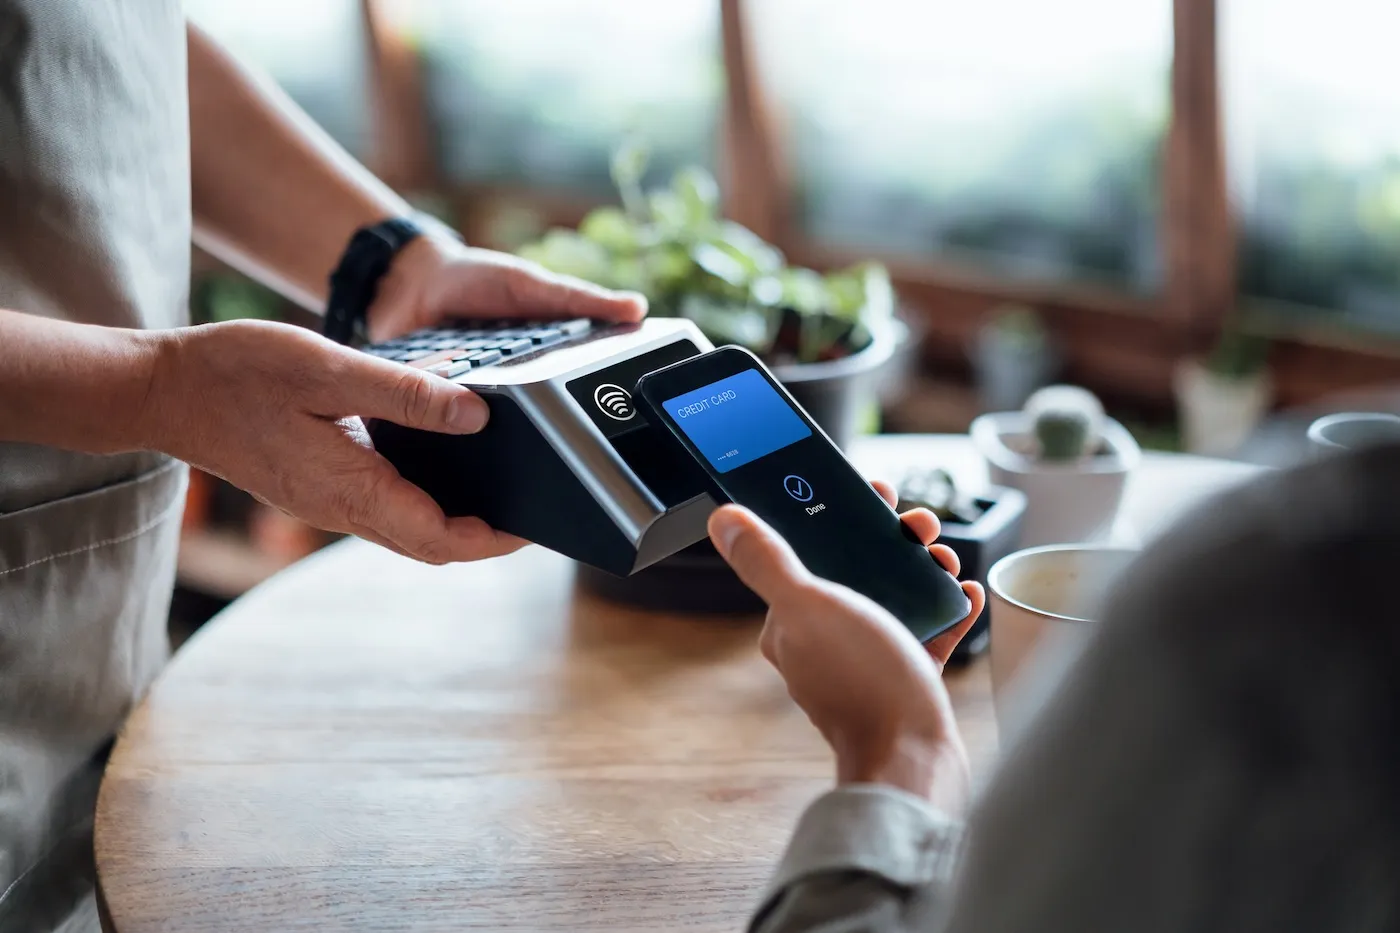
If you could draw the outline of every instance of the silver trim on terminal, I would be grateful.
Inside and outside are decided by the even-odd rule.
[[[638,547],[648,529],[669,509],[643,484],[569,392],[566,383],[620,362],[611,354],[546,380],[520,385],[501,385],[498,391],[513,398],[634,547]],[[653,337],[638,339],[628,355],[636,356],[682,340],[690,340],[702,353],[714,348],[693,323],[678,319],[654,319],[646,322],[643,329],[661,331]],[[669,511],[678,511],[707,496],[703,494]]]

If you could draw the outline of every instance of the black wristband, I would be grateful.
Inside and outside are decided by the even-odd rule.
[[[366,314],[376,295],[379,283],[397,254],[407,245],[425,232],[425,225],[414,218],[392,218],[357,230],[352,237],[336,268],[329,277],[330,288],[326,308],[323,333],[329,338],[343,344],[349,344],[365,339]]]

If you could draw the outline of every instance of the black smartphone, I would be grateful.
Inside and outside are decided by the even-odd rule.
[[[854,589],[886,608],[925,643],[965,618],[971,607],[960,586],[909,533],[897,515],[755,356],[739,347],[724,347],[647,374],[637,383],[636,394],[656,423],[663,424],[703,468],[716,498],[744,505],[776,529],[790,544],[811,573]]]

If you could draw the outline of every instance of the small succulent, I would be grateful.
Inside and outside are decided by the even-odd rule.
[[[915,507],[926,508],[935,513],[941,521],[971,524],[981,517],[983,510],[972,497],[958,488],[951,474],[946,469],[937,468],[912,473],[900,484],[898,510],[902,512]]]
[[[1245,331],[1233,322],[1228,322],[1206,361],[1207,369],[1226,380],[1243,380],[1256,376],[1266,368],[1270,344],[1267,338]]]
[[[992,330],[1001,339],[1021,349],[1029,351],[1040,348],[1048,339],[1045,327],[1038,313],[1032,308],[1021,305],[1007,305],[998,311],[992,323]]]
[[[1060,385],[1047,387],[1036,392],[1026,403],[1025,411],[1032,421],[1040,458],[1047,461],[1062,461],[1073,460],[1092,453],[1098,448],[1104,416],[1102,405],[1092,393],[1079,387]]]

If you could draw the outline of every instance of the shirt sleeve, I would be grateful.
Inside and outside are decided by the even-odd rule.
[[[750,933],[794,933],[818,929],[824,933],[854,933],[860,931],[932,930],[955,862],[961,826],[917,797],[896,789],[878,785],[848,785],[821,796],[805,811],[750,928]]]

